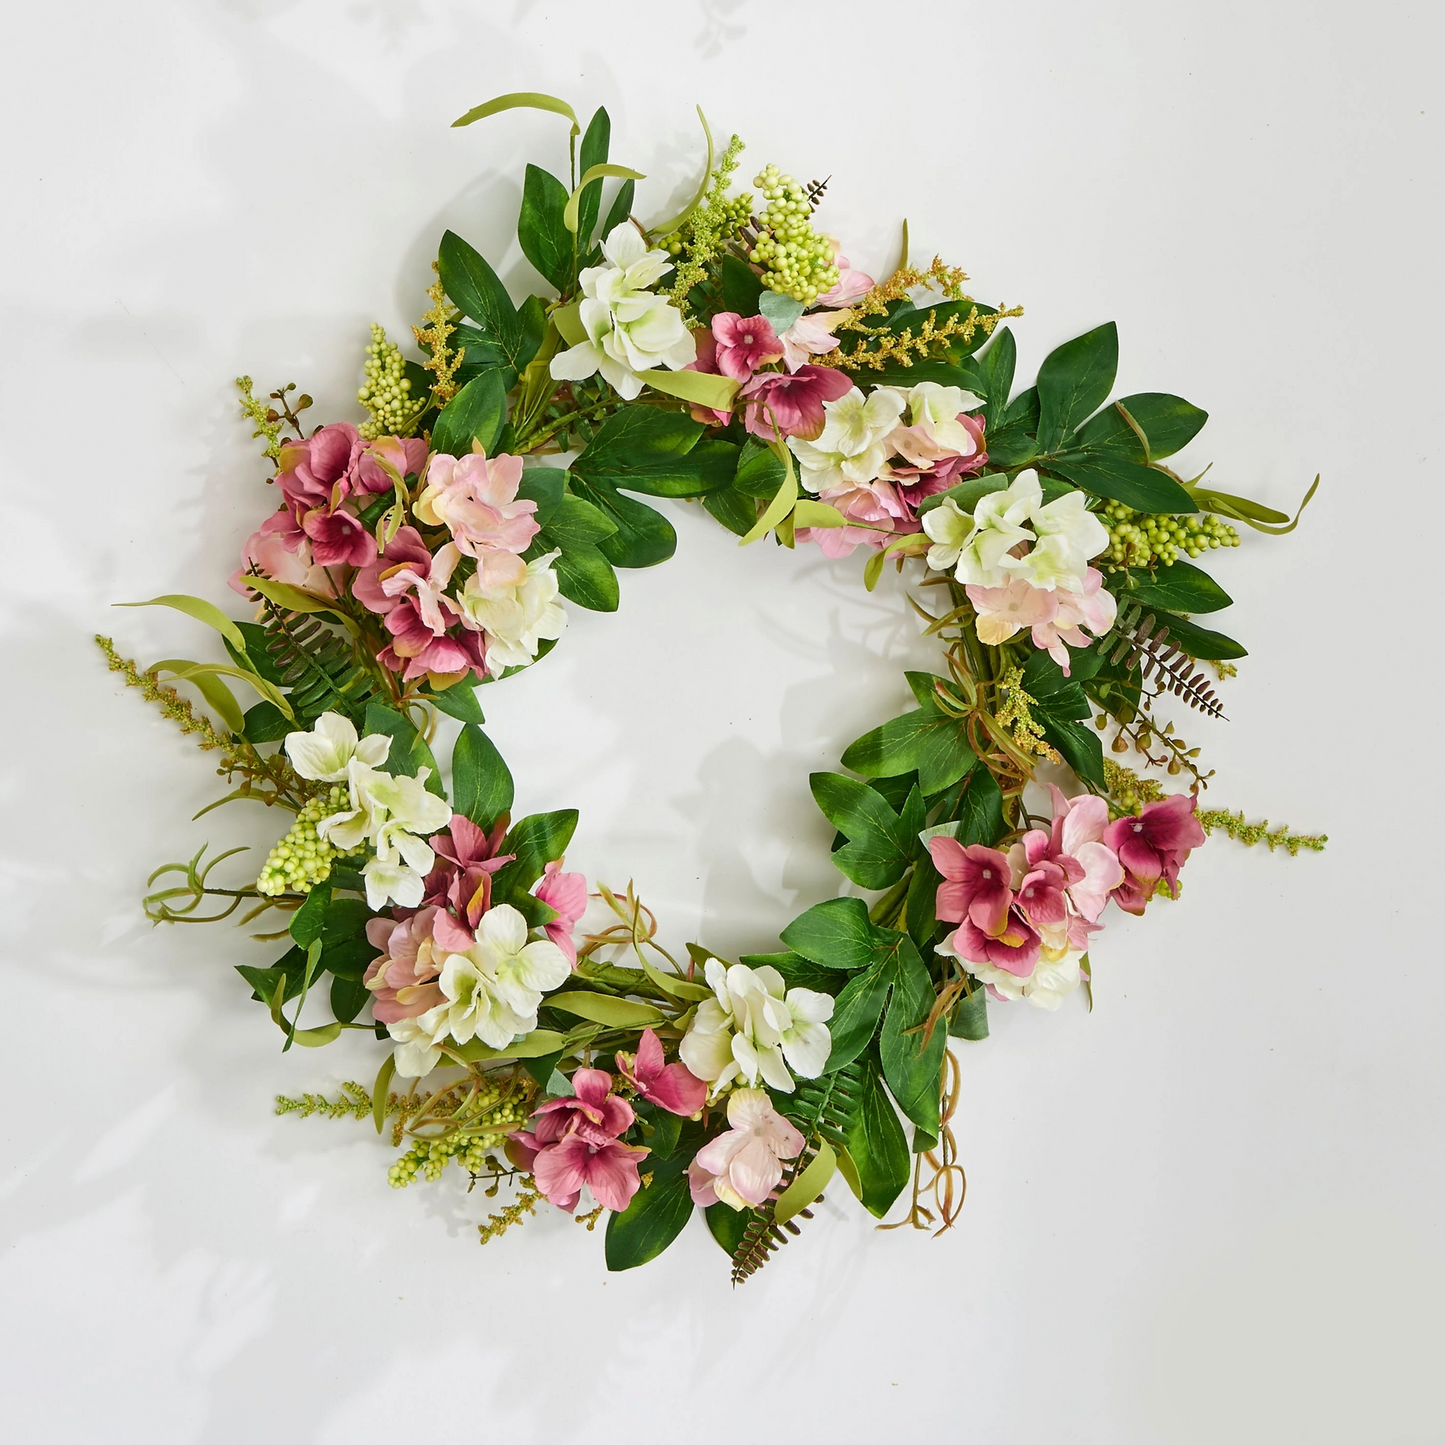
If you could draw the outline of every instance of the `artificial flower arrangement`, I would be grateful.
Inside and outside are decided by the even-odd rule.
[[[528,164],[517,236],[550,291],[516,304],[485,258],[454,232],[444,234],[413,358],[373,326],[358,400],[367,418],[306,428],[293,384],[259,401],[242,378],[242,404],[273,468],[274,509],[249,539],[231,585],[252,608],[244,622],[193,596],[156,597],[219,632],[227,662],[166,661],[143,671],[99,637],[112,666],[218,757],[231,792],[294,818],[251,884],[221,886],[205,851],[154,873],[146,910],[157,922],[274,917],[271,964],[237,970],[290,1049],[364,1030],[388,1046],[373,1087],[278,1100],[280,1111],[369,1118],[404,1151],[389,1171],[396,1187],[456,1164],[506,1204],[479,1227],[484,1242],[547,1202],[593,1225],[604,1212],[607,1267],[624,1270],[658,1256],[700,1208],[740,1282],[791,1236],[835,1178],[880,1220],[912,1184],[907,1223],[947,1229],[965,1188],[949,1125],[959,1088],[948,1040],[987,1037],[989,1004],[1052,1009],[1091,981],[1090,945],[1115,910],[1138,915],[1179,896],[1181,867],[1212,829],[1293,852],[1325,842],[1201,807],[1200,755],[1155,708],[1166,695],[1209,717],[1243,647],[1197,621],[1231,600],[1193,558],[1240,541],[1233,523],[1284,533],[1298,521],[1164,465],[1203,427],[1205,412],[1162,392],[1109,400],[1118,358],[1115,327],[1104,325],[1050,353],[1032,386],[1016,391],[1012,315],[966,296],[956,267],[901,263],[882,283],[858,272],[812,222],[824,190],[765,167],[750,194],[730,190],[741,142],[733,137],[682,214],[650,225],[633,216],[636,173],[611,163],[605,109],[584,130],[562,100],[504,95],[456,123],[527,105],[571,121],[569,184]],[[919,589],[911,603],[943,646],[939,673],[907,673],[916,706],[857,739],[810,787],[836,834],[831,857],[856,893],[817,902],[782,931],[780,950],[725,961],[697,944],[674,958],[630,885],[622,896],[563,869],[576,811],[514,816],[514,779],[484,730],[476,689],[546,657],[575,607],[616,609],[619,569],[656,565],[675,551],[673,526],[638,496],[694,499],[746,544],[763,538],[863,557],[870,590],[891,560]],[[446,781],[432,750],[441,713],[460,723]],[[612,910],[613,926],[578,936],[590,895]],[[175,690],[194,685],[210,715]],[[232,681],[258,698],[242,712]]]

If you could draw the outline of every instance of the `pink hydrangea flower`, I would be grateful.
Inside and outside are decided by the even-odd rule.
[[[534,896],[557,911],[558,917],[544,926],[548,938],[560,948],[574,969],[577,961],[576,945],[573,936],[576,925],[586,908],[588,895],[585,875],[581,873],[562,873],[562,860],[552,860],[545,865],[543,876],[533,890]]]
[[[635,1112],[625,1100],[612,1093],[613,1077],[603,1070],[580,1068],[571,1076],[575,1096],[547,1100],[533,1113],[532,1130],[512,1133],[509,1156],[533,1174],[538,1189],[556,1206],[573,1213],[584,1184],[605,1209],[623,1211],[640,1186],[637,1163],[651,1151],[619,1143],[620,1137],[635,1121]]]
[[[507,817],[498,820],[489,835],[464,815],[453,813],[448,830],[428,839],[436,858],[435,866],[425,879],[423,903],[437,908],[433,929],[437,942],[450,952],[462,952],[473,945],[476,927],[491,905],[491,876],[516,855],[500,855],[498,850],[507,830]]]
[[[694,1202],[705,1207],[721,1201],[736,1209],[762,1204],[780,1183],[784,1161],[797,1157],[804,1146],[804,1137],[787,1119],[776,1112],[765,1090],[740,1088],[729,1095],[727,1113],[730,1128],[701,1147],[688,1170],[690,1190]]]
[[[1088,924],[1096,923],[1114,889],[1124,880],[1124,870],[1112,848],[1103,841],[1109,824],[1106,800],[1090,793],[1068,800],[1056,786],[1049,785],[1053,800],[1053,817],[1050,831],[1032,830],[1010,848],[1008,858],[1015,887],[1021,887],[1024,877],[1046,861],[1058,865],[1066,874],[1068,895],[1072,910]]]
[[[652,1029],[643,1031],[635,1057],[621,1052],[616,1054],[617,1069],[634,1087],[640,1097],[672,1113],[686,1117],[695,1114],[703,1107],[707,1090],[707,1084],[698,1078],[681,1062],[665,1064],[662,1044]]]
[[[790,436],[812,439],[821,433],[826,419],[823,404],[840,398],[853,388],[852,379],[840,370],[814,365],[803,365],[795,373],[765,372],[755,375],[740,388],[737,401],[744,407],[744,425],[749,432],[766,440]]]
[[[831,506],[848,519],[867,525],[824,528],[797,528],[795,541],[816,544],[825,556],[834,558],[850,555],[859,544],[881,549],[898,532],[918,530],[917,525],[908,521],[906,509],[890,481],[879,480],[854,487],[824,488],[818,495],[818,500]]]
[[[1011,577],[1000,586],[992,588],[969,583],[965,590],[977,613],[976,630],[980,641],[988,645],[996,645],[1010,638],[1024,628],[1039,628],[1052,620],[1057,612],[1058,602],[1053,590],[1036,587],[1023,578]]]
[[[322,506],[307,512],[301,525],[311,541],[313,558],[317,564],[326,567],[340,565],[362,567],[377,556],[376,540],[359,518],[343,507],[331,512]]]
[[[1146,803],[1138,816],[1124,816],[1108,826],[1102,841],[1115,852],[1126,874],[1112,894],[1117,904],[1127,912],[1141,915],[1162,876],[1172,896],[1178,897],[1178,872],[1193,848],[1203,845],[1206,835],[1197,818],[1197,798],[1182,794]]]
[[[1039,953],[1040,935],[1016,905],[1009,862],[1002,852],[979,844],[963,845],[953,838],[938,835],[928,840],[929,853],[944,881],[936,892],[936,915],[940,920],[959,924],[947,942],[963,960],[992,966],[1020,976],[1031,974]]]
[[[367,444],[357,458],[351,480],[352,492],[383,493],[393,490],[394,480],[378,462],[383,461],[404,478],[421,472],[427,457],[427,443],[419,438],[381,437]]]
[[[270,579],[298,587],[319,596],[332,597],[336,595],[332,579],[322,566],[315,564],[310,539],[297,522],[294,509],[289,504],[282,507],[262,524],[248,539],[242,552],[242,566],[228,578],[231,588],[252,601],[256,595],[244,579],[252,567]]]
[[[749,380],[762,366],[783,359],[784,348],[769,321],[761,315],[745,318],[734,312],[722,312],[713,317],[710,330],[715,344],[711,360],[717,372],[740,382]]]
[[[363,981],[373,995],[373,1013],[378,1022],[388,1024],[420,1015],[446,1001],[437,981],[446,952],[434,939],[433,926],[439,914],[436,908],[424,908],[399,922],[381,916],[370,919],[366,926],[367,939],[383,953],[368,966]]]
[[[841,311],[816,311],[801,315],[779,339],[783,349],[783,362],[788,372],[795,372],[809,362],[810,357],[825,354],[836,348],[837,340],[833,332],[845,313]]]
[[[1085,648],[1091,640],[1080,628],[1087,627],[1096,640],[1113,626],[1117,613],[1117,602],[1113,594],[1103,588],[1103,575],[1098,569],[1088,567],[1082,577],[1083,590],[1079,593],[1057,588],[1053,593],[1056,603],[1053,615],[1031,624],[1031,637],[1035,646],[1048,652],[1061,667],[1065,676],[1070,675],[1070,656],[1068,647]]]
[[[521,458],[503,453],[488,459],[484,453],[478,452],[457,458],[440,452],[432,457],[426,468],[425,484],[412,509],[420,521],[431,526],[446,525],[460,551],[476,558],[489,550],[523,554],[540,528],[533,515],[537,505],[534,500],[516,498],[523,471]]]
[[[357,428],[349,423],[333,423],[320,428],[305,440],[286,441],[281,448],[277,481],[287,501],[299,507],[335,506],[347,495],[354,466],[363,445]]]

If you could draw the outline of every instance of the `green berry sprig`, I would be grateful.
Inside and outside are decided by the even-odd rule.
[[[1183,554],[1195,559],[1207,550],[1240,545],[1240,538],[1236,528],[1209,514],[1151,514],[1138,512],[1117,501],[1109,501],[1097,513],[1109,534],[1109,546],[1104,555],[1105,565],[1121,568],[1140,568],[1158,564],[1169,567]]]
[[[495,1089],[477,1098],[469,1108],[466,1126],[442,1137],[417,1140],[388,1170],[388,1181],[393,1188],[405,1188],[419,1176],[432,1183],[439,1178],[448,1162],[454,1160],[471,1175],[487,1172],[490,1155],[504,1144],[506,1136],[522,1124],[526,1113],[526,1104],[515,1098],[502,1102],[502,1090]],[[479,1116],[470,1112],[478,1105],[482,1106]]]
[[[405,362],[400,348],[388,339],[383,326],[373,323],[371,327],[371,343],[365,348],[364,381],[356,396],[369,413],[368,420],[359,427],[360,435],[367,440],[403,433],[410,422],[413,409],[410,396],[411,382],[405,375]]]
[[[758,238],[749,251],[749,260],[763,267],[762,281],[769,289],[809,305],[835,285],[839,277],[831,241],[814,230],[811,223],[812,207],[805,188],[793,177],[781,173],[776,165],[770,164],[753,179],[768,205],[758,224]]]
[[[303,808],[287,833],[271,850],[256,881],[256,888],[262,895],[275,897],[287,892],[306,893],[329,877],[334,861],[360,851],[360,847],[349,850],[339,850],[318,835],[317,826],[322,819],[347,809],[349,802],[347,789],[333,785],[327,792],[311,799]]]

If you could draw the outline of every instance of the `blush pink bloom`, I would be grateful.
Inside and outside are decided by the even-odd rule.
[[[761,316],[745,318],[736,313],[725,312],[715,315],[710,326],[715,345],[712,361],[717,372],[740,382],[748,381],[762,366],[782,359],[785,350],[769,321]]]
[[[980,642],[994,646],[1012,637],[1024,628],[1037,629],[1052,620],[1057,611],[1058,603],[1053,591],[1036,587],[1023,578],[1011,577],[997,588],[968,584],[965,590],[977,613],[976,629]]]
[[[425,485],[414,507],[415,514],[427,525],[446,525],[460,550],[475,558],[490,550],[523,554],[540,528],[532,514],[536,511],[536,501],[516,498],[523,471],[521,458],[503,453],[489,459],[479,451],[459,458],[442,453],[434,455],[426,467]]]
[[[533,1115],[533,1130],[512,1133],[509,1154],[521,1167],[531,1170],[539,1190],[556,1206],[572,1213],[585,1184],[601,1206],[616,1211],[623,1210],[641,1185],[636,1164],[650,1151],[621,1144],[619,1138],[632,1124],[636,1115],[629,1103],[612,1093],[613,1077],[603,1070],[581,1068],[571,1077],[576,1096],[546,1100]]]
[[[1091,640],[1080,628],[1087,627],[1096,640],[1113,626],[1117,613],[1117,602],[1113,595],[1103,588],[1103,575],[1097,568],[1088,567],[1082,577],[1083,591],[1076,593],[1061,588],[1055,589],[1056,606],[1054,615],[1031,625],[1031,638],[1035,646],[1048,652],[1061,667],[1065,676],[1070,674],[1069,646],[1080,648],[1088,646]]]
[[[703,1107],[707,1090],[707,1084],[698,1078],[681,1062],[665,1064],[662,1044],[653,1030],[647,1029],[642,1033],[637,1054],[633,1056],[620,1052],[615,1056],[619,1072],[631,1082],[640,1097],[672,1113],[685,1117],[695,1114]]]
[[[884,479],[855,487],[825,488],[818,494],[818,500],[834,508],[850,520],[867,525],[824,528],[798,528],[795,534],[795,541],[816,544],[825,556],[835,558],[850,555],[859,544],[881,549],[898,532],[919,530],[916,524],[907,519],[907,511],[892,484]]]
[[[962,449],[942,443],[928,422],[896,427],[890,439],[896,451],[910,467],[930,469],[945,461],[961,461],[965,465],[958,470],[974,470],[985,462],[983,418],[959,413],[955,419],[970,443]]]
[[[384,952],[367,967],[363,981],[373,995],[373,1013],[378,1022],[386,1024],[417,1016],[446,1001],[436,982],[445,950],[438,947],[432,931],[439,910],[426,907],[400,922],[379,916],[368,920],[365,931],[371,944]]]
[[[253,567],[268,578],[326,597],[335,597],[335,589],[329,574],[313,561],[311,541],[298,523],[293,508],[287,504],[271,516],[248,539],[243,550],[241,567],[228,579],[231,588],[252,601],[256,596],[244,579]]]
[[[307,512],[301,525],[312,543],[314,561],[321,566],[345,565],[359,568],[377,557],[376,540],[358,517],[343,508],[332,511],[319,507]]]
[[[545,865],[543,876],[533,890],[534,896],[557,911],[558,917],[544,926],[547,937],[563,951],[572,967],[576,968],[577,956],[573,935],[576,925],[586,908],[588,895],[585,875],[581,873],[562,873],[562,860],[552,860]]]
[[[404,478],[421,472],[427,457],[427,443],[419,438],[381,437],[367,444],[357,458],[351,482],[353,492],[382,493],[393,490],[394,480],[379,463],[383,461]]]
[[[1123,910],[1141,915],[1162,876],[1172,896],[1178,897],[1178,872],[1193,848],[1203,845],[1206,835],[1197,818],[1197,799],[1191,795],[1180,794],[1145,804],[1138,817],[1126,815],[1108,826],[1103,841],[1115,852],[1126,874],[1112,895]]]
[[[836,348],[837,341],[833,331],[845,313],[839,311],[816,311],[799,317],[779,339],[783,349],[783,363],[789,372],[795,372],[809,362],[810,357],[825,354]]]
[[[934,836],[927,841],[934,865],[944,880],[936,892],[936,917],[945,922],[961,923],[967,919],[989,936],[999,936],[1006,930],[1009,911],[1013,901],[1009,861],[1003,853],[979,844],[963,845],[950,836]]]
[[[824,402],[839,399],[853,388],[853,381],[846,373],[829,367],[805,364],[794,373],[766,372],[755,375],[740,388],[737,401],[744,407],[744,425],[749,432],[766,440],[790,436],[813,439],[821,433],[825,422]]]
[[[865,295],[875,284],[873,278],[862,272],[852,269],[848,260],[842,253],[837,242],[833,242],[833,261],[840,271],[839,279],[834,286],[817,298],[817,306],[842,306]]]
[[[1101,798],[1088,793],[1070,800],[1054,785],[1049,785],[1053,800],[1053,818],[1050,831],[1032,830],[1010,848],[1008,858],[1016,887],[1030,871],[1046,861],[1059,865],[1067,876],[1068,895],[1074,910],[1087,924],[1095,924],[1114,889],[1123,881],[1124,871],[1114,851],[1103,840],[1109,824],[1107,803]]]
[[[285,442],[281,448],[277,481],[286,500],[300,507],[335,506],[348,494],[352,472],[363,445],[357,428],[349,423],[335,423],[321,427],[307,439]]]
[[[700,1148],[688,1170],[690,1190],[694,1202],[705,1207],[721,1201],[735,1208],[762,1205],[781,1181],[783,1161],[797,1157],[804,1145],[804,1137],[786,1118],[776,1112],[766,1092],[758,1089],[738,1089],[729,1094],[727,1113],[730,1128]]]

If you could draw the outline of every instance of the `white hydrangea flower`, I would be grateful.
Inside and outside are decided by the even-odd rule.
[[[892,388],[877,388],[868,397],[856,386],[837,400],[823,402],[825,421],[821,434],[813,441],[791,436],[787,443],[799,463],[802,485],[812,492],[865,485],[878,479],[891,452],[888,438],[898,424],[905,405],[904,393]]]
[[[370,767],[378,767],[388,756],[391,738],[383,734],[371,734],[359,739],[356,729],[348,719],[334,712],[325,712],[318,718],[315,729],[310,732],[298,731],[287,734],[284,747],[294,769],[301,777],[315,781],[339,782],[347,780],[349,764],[353,758]]]
[[[635,373],[662,366],[678,371],[696,359],[696,344],[677,307],[648,289],[673,267],[669,256],[661,249],[649,249],[634,225],[623,221],[611,231],[601,246],[606,264],[581,270],[579,280],[583,294],[578,315],[589,339],[553,357],[549,372],[555,380],[582,380],[600,371],[605,379],[626,401],[637,397],[644,383]]]
[[[481,570],[469,577],[454,605],[464,623],[487,634],[486,658],[489,672],[497,676],[506,667],[527,665],[536,657],[541,639],[558,639],[567,621],[566,612],[557,600],[560,587],[552,563],[559,554],[556,550],[528,563],[519,577],[498,580]]]
[[[447,954],[437,981],[445,1001],[416,1018],[398,1020],[387,1027],[396,1043],[397,1073],[416,1078],[430,1071],[441,1057],[440,1044],[447,1039],[462,1045],[477,1037],[490,1048],[504,1048],[517,1036],[531,1032],[537,1025],[536,1011],[545,993],[560,986],[572,971],[563,950],[548,940],[530,940],[524,916],[509,904],[500,904],[485,913],[477,926],[474,944],[464,952]]]
[[[683,1062],[699,1078],[712,1083],[714,1096],[739,1076],[756,1086],[759,1077],[780,1092],[794,1092],[794,1076],[813,1078],[824,1072],[831,1049],[831,1036],[826,1024],[835,1009],[832,996],[804,988],[787,989],[782,975],[769,965],[754,969],[739,963],[726,968],[716,959],[707,960],[705,978],[716,996],[701,1003],[678,1052]]]
[[[975,412],[985,405],[984,399],[960,387],[943,385],[935,382],[921,382],[906,390],[898,389],[906,407],[907,422],[894,437],[894,448],[915,464],[925,464],[944,455],[973,456],[978,449],[976,438],[958,419],[960,414]]]

